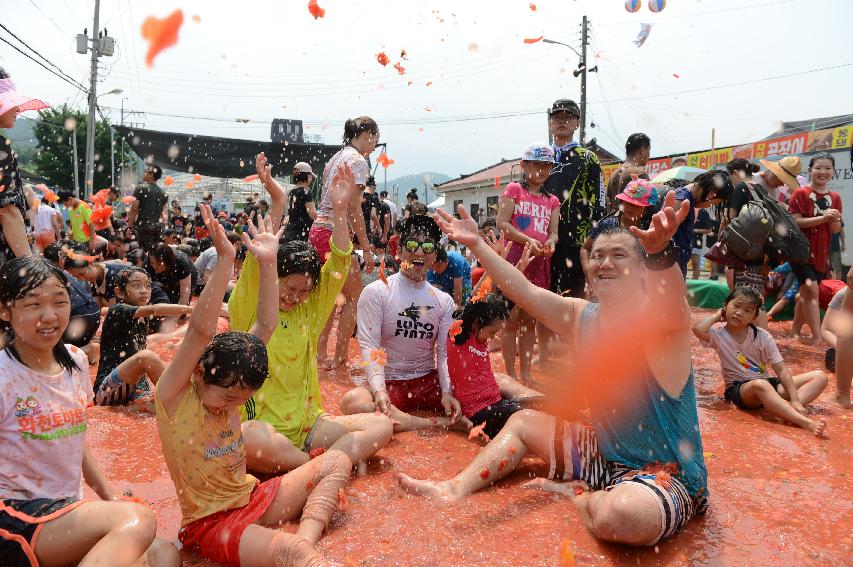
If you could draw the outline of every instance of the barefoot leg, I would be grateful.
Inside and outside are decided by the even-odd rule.
[[[510,399],[518,399],[542,396],[541,393],[520,383],[506,374],[502,373],[495,373],[495,377],[499,387],[502,397]]]
[[[752,407],[758,407],[762,406],[773,415],[790,423],[814,433],[818,429],[819,423],[800,414],[784,399],[780,395],[767,380],[760,379],[749,382],[741,386],[740,393],[743,402]]]
[[[798,391],[798,397],[801,403],[805,405],[815,400],[823,391],[826,387],[828,380],[826,374],[822,371],[816,370],[792,377]],[[776,389],[782,397],[788,400],[788,396],[780,384]]]
[[[279,433],[270,425],[264,422],[256,420],[252,420],[243,423],[241,427],[246,450],[247,468],[252,471],[268,474],[279,474],[296,469],[309,461],[309,455],[293,445],[289,439]]]
[[[496,438],[483,448],[465,469],[453,478],[445,481],[429,481],[415,479],[404,474],[398,474],[398,481],[403,489],[409,492],[449,502],[459,500],[483,488],[504,477],[514,470],[526,452],[531,451],[547,461],[550,453],[549,444],[550,439],[549,432],[553,419],[543,413],[529,410],[523,410],[512,415]]]

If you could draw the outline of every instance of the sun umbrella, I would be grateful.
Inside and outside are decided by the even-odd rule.
[[[679,179],[691,182],[700,174],[705,172],[705,169],[683,166],[681,166],[664,171],[651,180],[652,183],[659,184],[664,183],[672,179]]]

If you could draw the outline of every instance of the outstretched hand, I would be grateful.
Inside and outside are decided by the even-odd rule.
[[[435,209],[438,216],[435,220],[443,232],[451,239],[471,249],[481,238],[479,234],[479,229],[477,224],[466,210],[463,205],[460,204],[457,209],[460,216],[458,220],[442,209]]]
[[[259,217],[257,225],[250,219],[248,222],[248,234],[244,231],[241,236],[242,240],[248,251],[252,253],[260,264],[277,261],[277,257],[280,238],[284,230],[283,226],[276,232],[272,232],[273,222],[272,216],[268,216],[264,218]]]
[[[643,230],[635,226],[630,227],[630,231],[641,243],[647,254],[653,254],[663,251],[667,246],[680,225],[690,213],[690,203],[684,199],[677,211],[675,207],[675,191],[666,194],[663,208],[653,215],[649,229]]]
[[[199,208],[205,227],[208,229],[209,235],[217,252],[218,259],[234,259],[236,252],[231,242],[227,239],[225,230],[221,224],[216,220],[209,205],[201,204]]]
[[[270,166],[264,152],[260,152],[256,157],[256,172],[260,180],[273,201],[284,200],[286,195],[284,190],[281,186],[272,176]]]

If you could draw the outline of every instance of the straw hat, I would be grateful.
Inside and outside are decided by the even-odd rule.
[[[799,157],[793,156],[785,156],[777,162],[768,161],[763,159],[759,162],[780,179],[789,188],[793,191],[800,188],[800,184],[797,180],[797,176],[800,175],[802,167]]]

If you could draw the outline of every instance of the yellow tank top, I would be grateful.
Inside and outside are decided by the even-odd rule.
[[[206,409],[201,402],[195,384],[191,382],[173,417],[169,417],[159,396],[155,393],[156,416],[164,456],[178,496],[183,516],[182,526],[215,513],[245,506],[258,480],[246,472],[246,455],[242,437],[240,415],[237,409],[217,414]]]

